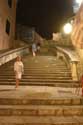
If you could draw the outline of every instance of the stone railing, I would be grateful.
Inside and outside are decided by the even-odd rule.
[[[79,61],[79,59],[75,51],[73,50],[68,49],[66,48],[62,48],[57,46],[56,48],[57,50],[57,58],[61,58],[66,62],[67,66],[71,69],[72,77],[73,80],[78,81],[79,80],[78,77],[78,70],[77,66]]]
[[[2,54],[0,54],[0,65],[1,65],[9,61],[15,59],[18,55],[22,55],[21,56],[26,54],[30,52],[29,51],[28,46],[24,47],[23,47],[9,51]]]

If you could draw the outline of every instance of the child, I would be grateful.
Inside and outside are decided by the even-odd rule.
[[[21,79],[22,75],[24,71],[24,66],[21,60],[21,57],[19,56],[17,56],[16,62],[14,64],[14,69],[16,80],[16,89],[18,87],[19,83],[19,82]]]

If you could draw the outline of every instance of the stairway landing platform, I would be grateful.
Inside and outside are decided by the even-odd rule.
[[[78,88],[71,88],[55,87],[39,86],[20,86],[17,88],[15,88],[15,86],[6,85],[2,86],[4,85],[0,85],[0,98],[14,98],[18,99],[16,98],[25,99],[23,98],[28,99],[35,99],[33,98],[38,99],[49,99],[64,98],[82,98],[81,93],[81,88],[77,89]],[[75,91],[79,91],[79,93],[77,92]]]

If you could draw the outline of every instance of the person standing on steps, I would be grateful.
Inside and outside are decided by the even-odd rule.
[[[37,48],[36,43],[33,43],[32,46],[32,52],[33,56],[36,56]]]
[[[37,52],[40,53],[40,42],[38,42],[37,45]]]
[[[22,77],[22,75],[24,72],[24,67],[23,63],[21,59],[21,56],[17,56],[16,60],[14,64],[14,69],[16,81],[16,87],[15,87],[16,89],[19,85],[19,83]]]

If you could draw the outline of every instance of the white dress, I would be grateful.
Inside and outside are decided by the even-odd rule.
[[[14,70],[16,73],[16,79],[21,79],[22,75],[22,74],[24,71],[24,66],[22,62],[23,61],[16,61],[14,64]]]

